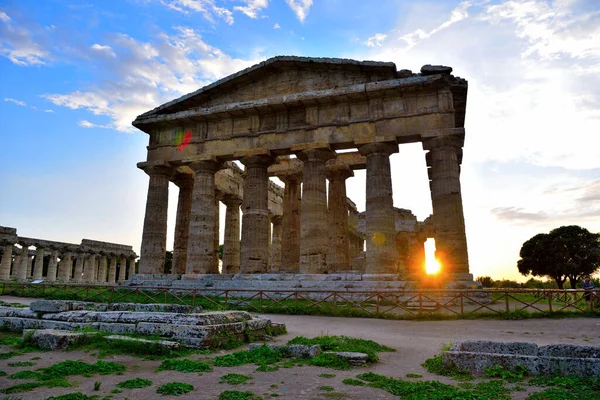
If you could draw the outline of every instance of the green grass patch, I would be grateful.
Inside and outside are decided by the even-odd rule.
[[[517,382],[522,381],[525,376],[529,375],[529,370],[525,367],[520,365],[516,365],[515,369],[506,369],[502,366],[499,365],[491,367],[485,367],[485,378],[499,378],[505,380],[509,382]]]
[[[46,400],[97,400],[98,396],[97,395],[93,396],[88,396],[80,392],[74,392],[76,393],[71,393],[58,396],[52,397],[47,398]]]
[[[8,394],[12,394],[26,392],[33,390],[40,387],[70,387],[73,385],[64,379],[53,379],[51,380],[41,381],[24,383],[8,387],[1,390],[2,393]]]
[[[181,395],[186,394],[194,390],[193,386],[189,384],[180,382],[171,382],[161,386],[157,389],[157,393],[164,395],[170,395],[177,396]]]
[[[7,365],[11,367],[22,367],[35,366],[36,364],[36,363],[28,361],[20,361],[16,362],[8,363]]]
[[[0,371],[0,377],[8,376],[7,375],[7,373],[5,371],[1,370]]]
[[[10,352],[6,352],[0,353],[0,360],[9,359],[13,357],[18,356],[23,354],[24,353],[20,352],[8,351]]]
[[[201,361],[197,361],[186,359],[169,359],[162,362],[157,369],[157,371],[173,370],[186,373],[197,372],[207,372],[212,371],[212,367],[209,365]]]
[[[322,367],[334,369],[339,370],[351,370],[352,366],[349,361],[334,354],[330,353],[323,353],[318,356],[303,361],[309,365]]]
[[[252,379],[252,376],[245,375],[233,373],[230,373],[225,375],[221,377],[219,383],[225,383],[233,385],[244,384],[248,381],[246,380]]]
[[[323,373],[318,375],[320,376],[318,377],[327,378],[335,378],[336,376],[335,374]]]
[[[124,365],[113,362],[98,361],[94,364],[90,364],[80,361],[65,360],[66,361],[44,368],[38,370],[42,372],[38,380],[46,380],[63,378],[67,376],[80,375],[91,375],[98,374],[103,375],[114,374],[125,371],[127,369]]]
[[[367,354],[369,363],[378,361],[377,352],[394,352],[396,350],[386,346],[382,345],[370,340],[356,338],[352,338],[344,336],[320,336],[310,339],[305,337],[299,336],[288,342],[288,344],[317,345],[316,344],[320,345],[323,351],[346,352],[358,352]]]
[[[150,380],[141,378],[134,378],[136,379],[132,379],[121,382],[116,385],[117,387],[127,389],[134,389],[148,387],[152,385],[154,383]]]
[[[330,392],[331,392],[335,389],[331,386],[319,386],[318,389],[323,391]]]
[[[219,394],[218,400],[261,400],[262,398],[254,395],[251,391],[247,391],[243,392],[239,391],[235,391],[231,390],[233,391],[225,391]]]
[[[428,372],[439,375],[446,376],[450,377],[456,380],[472,380],[473,378],[471,374],[467,371],[459,368],[455,365],[443,365],[443,359],[442,354],[438,354],[431,358],[426,360],[422,365]],[[451,343],[442,346],[442,352],[449,350]]]
[[[422,378],[422,375],[417,373],[407,373],[405,376],[408,378]]]
[[[213,361],[214,365],[220,367],[231,367],[249,364],[266,365],[273,364],[282,360],[286,355],[284,351],[277,349],[273,349],[267,346],[261,346],[250,350],[243,350],[227,355],[214,357]]]
[[[24,370],[26,371],[21,371],[10,375],[8,378],[11,379],[32,379],[39,380],[41,373],[29,370]]]

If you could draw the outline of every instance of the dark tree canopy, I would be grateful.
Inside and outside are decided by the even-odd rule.
[[[591,233],[587,229],[574,225],[570,226],[563,226],[553,230],[547,234],[542,233],[536,235],[524,243],[520,252],[520,259],[517,264],[518,270],[522,275],[547,276],[555,280],[560,290],[568,278],[573,289],[577,282],[584,276],[596,272],[600,266],[600,234]]]

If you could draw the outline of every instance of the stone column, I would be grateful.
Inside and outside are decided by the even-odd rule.
[[[280,215],[275,215],[270,219],[273,225],[272,234],[272,238],[270,252],[270,261],[269,263],[271,272],[279,272],[281,268],[281,264],[282,256],[281,252],[282,242],[282,223],[283,217]]]
[[[303,179],[301,209],[300,236],[300,253],[299,272],[307,274],[321,274],[327,272],[328,234],[326,181],[326,171],[325,164],[327,160],[335,157],[335,152],[329,149],[308,149],[296,153],[297,157],[303,162]]]
[[[27,279],[28,275],[29,257],[29,245],[24,243],[20,243],[22,247],[21,252],[20,261],[18,269],[18,273],[17,275],[20,280],[24,280]]]
[[[194,172],[194,180],[192,196],[192,204],[189,228],[189,233],[186,268],[186,274],[208,274],[213,268],[215,244],[215,219],[218,214],[215,201],[215,174],[221,167],[221,163],[214,160],[209,160],[191,163],[189,166]]]
[[[268,167],[273,161],[273,157],[266,155],[244,157],[240,160],[245,166],[244,194],[242,224],[240,266],[241,273],[249,274],[256,273],[266,273],[268,268],[269,224],[268,197]]]
[[[78,253],[76,257],[75,267],[74,272],[73,281],[76,282],[81,282],[83,278],[84,263],[85,257],[86,259],[87,254],[82,253]]]
[[[283,203],[282,234],[282,241],[281,250],[282,258],[280,272],[286,272],[296,273],[299,271],[300,249],[300,225],[301,203],[301,185],[302,179],[301,175],[289,175],[280,178],[285,184]]]
[[[423,142],[423,148],[430,151],[426,156],[429,174],[435,232],[436,258],[440,263],[443,273],[454,274],[454,280],[472,280],[469,270],[466,236],[460,181],[460,164],[459,157],[464,140],[461,136],[446,136],[430,139]]]
[[[240,206],[242,202],[241,199],[233,197],[226,197],[222,200],[226,206],[224,240],[222,272],[224,274],[234,274],[240,272]]]
[[[220,202],[217,197],[215,200],[215,216],[214,220],[215,224],[213,233],[214,235],[214,244],[215,246],[213,256],[213,262],[210,269],[209,273],[214,274],[219,274],[219,240],[220,234],[219,236],[220,222]]]
[[[0,279],[5,280],[10,278],[10,271],[11,267],[12,257],[13,243],[4,243],[3,245],[4,249],[2,257],[0,264]]]
[[[90,254],[86,259],[84,264],[83,277],[83,281],[88,283],[95,282],[96,274],[96,259],[97,255],[95,254]]]
[[[43,275],[44,258],[45,254],[45,249],[41,247],[36,247],[35,264],[34,262],[33,276],[32,274],[33,279],[42,279]]]
[[[72,268],[72,252],[66,252],[61,258],[59,266],[59,270],[58,274],[59,278],[65,283],[69,282],[71,280]]]
[[[187,253],[189,233],[189,224],[192,205],[192,197],[194,177],[190,174],[184,174],[178,173],[172,182],[179,187],[179,192],[173,250],[173,254],[172,273],[179,274],[184,274],[186,270]]]
[[[101,254],[100,256],[99,263],[97,281],[103,283],[107,281],[107,272],[108,258],[106,254]]]
[[[115,255],[111,255],[109,268],[108,275],[108,283],[115,283],[116,281],[116,276],[117,258]]]
[[[135,273],[135,265],[136,259],[135,257],[131,257],[129,260],[129,266],[127,275],[127,279],[129,279],[130,280]]]
[[[48,281],[52,282],[56,281],[57,275],[58,252],[58,250],[54,249],[53,249],[50,256],[47,273],[47,277]]]
[[[367,158],[366,177],[366,211],[365,215],[366,229],[366,274],[395,273],[404,274],[404,266],[398,266],[396,254],[396,243],[395,214],[393,204],[393,194],[389,156],[393,153],[398,151],[398,145],[385,143],[373,143],[360,146],[358,151]]]
[[[345,180],[355,174],[347,167],[343,167],[328,171],[327,176],[329,180],[328,205],[329,229],[329,254],[328,263],[330,271],[346,271],[350,270],[349,244],[348,234],[349,230],[347,201]]]
[[[119,273],[118,282],[121,282],[126,280],[126,276],[127,260],[123,255],[120,259],[119,268]]]
[[[150,176],[141,246],[140,267],[140,273],[147,274],[155,274],[162,273],[164,269],[166,248],[168,193],[169,179],[172,173],[171,169],[163,166],[151,166],[142,168]]]

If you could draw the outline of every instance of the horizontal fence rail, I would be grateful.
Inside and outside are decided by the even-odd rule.
[[[597,291],[545,289],[388,289],[363,291],[345,290],[315,290],[299,289],[287,290],[225,289],[205,288],[201,289],[162,287],[136,287],[69,284],[43,284],[2,282],[0,294],[24,297],[36,297],[112,303],[118,302],[180,304],[202,306],[206,310],[240,309],[248,311],[293,314],[308,314],[407,319],[426,317],[447,317],[461,318],[475,315],[486,316],[513,316],[517,318],[524,313],[556,314],[562,312],[591,313],[600,307],[600,295]]]

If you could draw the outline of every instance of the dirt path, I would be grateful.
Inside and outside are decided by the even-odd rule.
[[[283,343],[297,336],[338,335],[369,339],[396,349],[395,353],[380,353],[380,362],[369,368],[360,368],[349,371],[340,371],[308,366],[288,368],[282,368],[274,372],[255,372],[256,366],[250,365],[232,368],[216,368],[211,372],[200,375],[175,372],[155,372],[159,361],[147,361],[127,356],[115,356],[104,360],[120,362],[128,366],[128,371],[122,376],[115,375],[86,377],[72,377],[69,381],[79,383],[77,388],[43,388],[30,392],[18,394],[15,398],[38,400],[49,396],[78,391],[91,395],[109,396],[119,381],[140,377],[152,380],[153,386],[142,389],[126,390],[122,393],[112,394],[114,399],[142,399],[147,400],[165,398],[156,393],[156,388],[164,383],[175,381],[190,383],[195,387],[194,392],[177,398],[184,399],[216,399],[221,392],[227,390],[250,391],[265,398],[276,397],[284,399],[324,399],[327,392],[318,388],[322,386],[333,386],[334,392],[346,394],[345,399],[392,399],[397,398],[381,390],[344,385],[341,381],[367,371],[376,372],[391,377],[404,378],[408,372],[422,374],[424,379],[437,380],[448,383],[456,383],[448,379],[427,373],[420,364],[437,353],[443,344],[459,340],[478,339],[505,341],[528,341],[540,344],[561,343],[600,346],[600,319],[590,318],[555,319],[539,319],[512,321],[488,320],[432,321],[397,321],[373,319],[278,315],[264,315],[275,321],[287,324],[288,334],[276,338],[274,342]],[[94,362],[98,359],[95,354],[78,351],[66,352],[48,352],[30,353],[7,360],[0,360],[0,369],[9,375],[22,370],[43,367],[68,359]],[[221,376],[232,372],[254,376],[250,384],[234,386],[218,383]],[[35,357],[40,357],[35,367],[9,367],[8,363],[19,361],[29,361]],[[0,388],[23,382],[0,377]],[[94,381],[102,381],[101,391],[93,391]],[[527,393],[515,392],[513,399],[524,399]],[[21,301],[20,297],[10,300],[1,295],[0,300],[7,302]],[[319,377],[321,373],[336,374],[334,378]],[[192,359],[203,359],[211,356],[194,355]],[[5,346],[0,352],[8,351]]]

